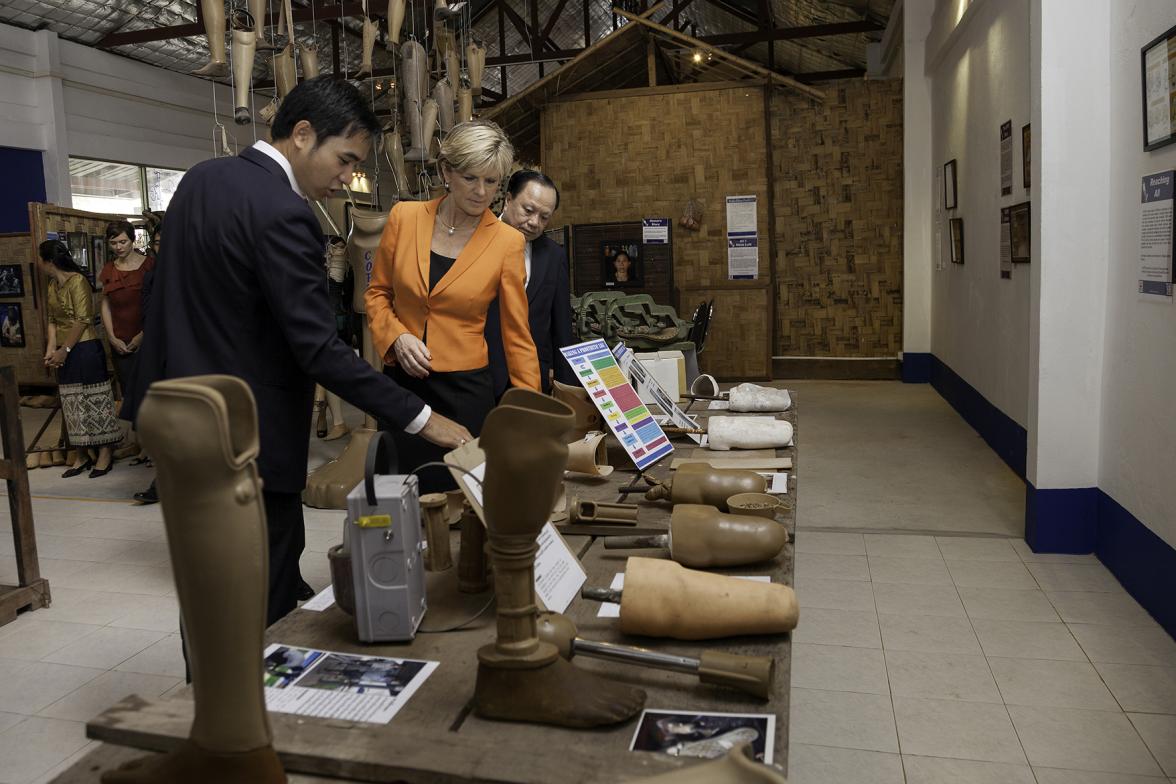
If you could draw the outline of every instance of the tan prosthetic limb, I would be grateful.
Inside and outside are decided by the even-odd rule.
[[[540,639],[556,646],[564,659],[578,655],[697,675],[702,683],[725,686],[765,699],[769,698],[774,678],[774,659],[764,656],[745,656],[715,651],[703,652],[700,659],[657,652],[643,648],[586,640],[578,636],[578,631],[572,621],[563,615],[551,612],[544,612],[539,615],[538,627]]]
[[[376,23],[369,18],[365,17],[363,22],[362,35],[362,59],[360,68],[356,75],[357,78],[363,79],[371,76],[373,69],[373,55],[378,29]]]
[[[228,75],[229,71],[226,55],[226,45],[225,41],[226,25],[225,5],[223,0],[200,0],[200,5],[202,17],[209,49],[209,62],[204,66],[192,72],[192,75],[214,78],[220,78]]]
[[[607,451],[604,433],[593,433],[586,436],[582,439],[569,444],[569,453],[567,471],[594,476],[607,477],[613,472],[614,468],[608,464]]]
[[[530,390],[510,389],[486,419],[478,444],[486,453],[483,501],[497,597],[497,642],[480,648],[474,709],[485,718],[536,722],[571,727],[589,727],[615,723],[632,717],[644,704],[645,692],[615,683],[576,667],[559,657],[556,647],[538,638],[534,570],[538,535],[554,504],[567,458],[566,433],[575,420],[570,409],[559,402]]]
[[[486,551],[486,528],[472,508],[468,507],[463,510],[460,520],[460,545],[458,571],[459,593],[480,593],[490,586],[490,575],[488,567]]]
[[[456,46],[446,53],[445,62],[445,78],[453,91],[460,85],[461,72],[460,71],[460,60],[458,48]]]
[[[799,611],[795,594],[791,587],[687,569],[672,561],[633,557],[627,560],[624,592],[598,588],[583,588],[581,594],[584,598],[621,603],[620,630],[625,633],[688,640],[709,639],[748,634],[772,634],[790,631],[797,625]]]
[[[438,107],[438,126],[443,133],[447,133],[452,129],[455,119],[453,90],[448,81],[443,79],[437,82],[433,89],[432,96]]]
[[[482,91],[482,84],[486,55],[486,48],[475,40],[471,39],[466,47],[467,62],[471,91],[473,98],[480,98]]]
[[[292,42],[288,44],[274,56],[273,67],[275,86],[279,101],[291,92],[297,84],[297,73]]]
[[[629,784],[787,784],[787,778],[775,767],[761,764],[753,758],[750,744],[745,744],[730,751],[720,759],[654,776],[632,781]]]
[[[249,12],[254,20],[255,44],[257,50],[268,51],[272,51],[278,49],[275,45],[267,40],[264,35],[264,28],[266,25],[267,0],[248,0]]]
[[[403,148],[399,127],[385,128],[381,138],[385,157],[393,173],[399,198],[404,199],[411,198],[413,194],[406,172]]]
[[[387,14],[387,41],[389,45],[399,45],[401,32],[405,15],[406,0],[389,0]]]
[[[315,43],[312,42],[304,44],[299,43],[299,56],[302,63],[303,79],[311,79],[317,77],[320,73],[320,67],[318,59],[318,49]]]
[[[404,156],[406,161],[419,162],[427,161],[429,138],[424,133],[424,101],[428,91],[428,78],[427,55],[424,49],[417,41],[409,40],[401,46],[404,103],[403,114],[408,126],[410,141],[410,147]]]
[[[266,520],[255,459],[259,450],[256,406],[248,386],[237,377],[201,376],[155,383],[150,389],[139,412],[138,431],[153,457],[187,646],[196,711],[188,741],[174,752],[135,762],[101,777],[108,784],[139,784],[215,782],[250,784],[286,781],[272,742],[263,693],[263,646],[268,578],[268,556]]]
[[[458,107],[456,121],[459,123],[472,121],[473,117],[473,102],[471,90],[468,86],[463,86],[458,89],[457,102],[458,100]]]
[[[363,427],[351,431],[351,439],[341,455],[317,469],[308,476],[307,486],[302,495],[303,501],[309,506],[317,508],[345,509],[347,494],[362,480],[368,445],[374,433],[375,422],[366,416]],[[364,294],[370,281],[370,271],[388,213],[353,208],[351,215],[353,227],[347,246],[347,256],[354,275],[353,313],[365,313]],[[371,343],[370,332],[365,323],[363,330],[363,357],[376,369],[382,368],[382,359],[376,356]]]
[[[233,17],[232,48],[232,57],[234,92],[234,122],[239,125],[246,125],[252,122],[249,106],[250,91],[255,54],[256,42],[255,27],[257,23],[250,20],[245,14],[235,13]]]
[[[428,152],[427,157],[429,161],[434,159],[432,148],[434,144],[434,136],[436,135],[439,112],[439,107],[437,101],[431,97],[424,99],[423,106],[422,131],[425,147]]]
[[[685,464],[677,469],[669,482],[656,484],[644,494],[647,500],[669,500],[673,503],[702,504],[714,506],[723,511],[728,511],[727,500],[733,495],[750,492],[761,493],[765,491],[767,480],[760,474],[745,469],[717,469],[705,464]]]
[[[712,505],[680,504],[673,507],[669,533],[650,536],[617,536],[604,538],[604,549],[630,549],[646,547],[660,547],[668,550],[672,559],[680,564],[694,568],[737,566],[762,562],[773,559],[788,543],[788,533],[784,527],[770,520],[751,516],[721,513]]]
[[[573,498],[569,510],[569,523],[576,524],[634,525],[638,522],[638,506],[634,504],[599,502]]]
[[[448,525],[446,521],[448,499],[444,493],[430,493],[420,497],[421,517],[424,529],[427,548],[424,553],[424,564],[427,571],[444,571],[450,569],[453,565]]]
[[[575,415],[575,421],[572,431],[572,438],[579,440],[592,431],[604,431],[603,420],[598,410],[591,401],[586,390],[581,387],[564,384],[554,379],[552,385],[552,396],[572,408]]]

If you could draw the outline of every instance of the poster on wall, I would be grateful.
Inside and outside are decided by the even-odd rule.
[[[623,243],[603,242],[602,247],[602,275],[606,288],[640,288],[643,284],[643,270],[639,245],[635,243]]]
[[[1138,291],[1142,299],[1160,299],[1171,302],[1173,293],[1174,199],[1176,195],[1176,171],[1169,170],[1142,177],[1140,253],[1138,282]]]
[[[1012,193],[1013,173],[1013,142],[1012,121],[1008,120],[1000,125],[1000,155],[1001,195],[1008,195]]]
[[[1150,151],[1176,141],[1176,25],[1142,48],[1143,114],[1144,150]]]
[[[0,303],[0,347],[7,348],[24,348],[26,344],[25,339],[22,308],[20,304],[10,303]]]
[[[949,220],[950,238],[950,252],[951,262],[955,264],[965,264],[964,249],[964,226],[962,218],[952,218]]]
[[[1000,231],[1000,279],[1011,279],[1013,266],[1012,257],[1011,212],[1011,208],[1001,208]]]
[[[642,220],[642,242],[647,245],[652,244],[669,244],[670,218],[648,218]]]
[[[1011,260],[1013,264],[1026,264],[1031,262],[1031,205],[1029,201],[1010,206],[1010,226]]]
[[[24,289],[22,269],[19,264],[8,264],[4,265],[0,265],[0,297],[23,297],[25,293]]]
[[[753,195],[726,196],[727,237],[728,255],[728,277],[732,280],[755,280],[758,276],[758,240],[757,217],[757,196]]]
[[[944,165],[943,184],[943,204],[945,210],[957,209],[957,179],[956,175],[957,163],[956,159],[952,159]]]

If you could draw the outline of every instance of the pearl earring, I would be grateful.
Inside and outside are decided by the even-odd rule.
[[[450,185],[447,181],[443,181],[443,186],[446,191],[450,190]]]

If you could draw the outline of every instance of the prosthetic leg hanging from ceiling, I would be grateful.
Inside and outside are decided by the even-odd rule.
[[[482,84],[486,55],[486,48],[475,40],[471,40],[466,46],[467,63],[472,94],[474,98],[480,98],[482,91]]]
[[[405,160],[415,162],[425,162],[428,157],[428,138],[424,133],[424,100],[428,92],[428,78],[427,55],[423,47],[416,41],[410,40],[401,45],[402,79],[404,99],[403,116],[407,122],[410,139],[410,148],[405,154]]]
[[[258,23],[243,12],[235,12],[233,16],[232,47],[232,57],[234,92],[234,122],[239,125],[248,125],[252,120],[249,107],[250,90],[256,45],[255,29]]]
[[[393,173],[399,199],[410,199],[413,195],[405,170],[405,163],[402,143],[399,127],[393,123],[384,127],[380,142],[386,159]]]
[[[263,51],[270,51],[278,49],[275,45],[267,40],[264,35],[264,28],[266,23],[267,7],[267,0],[249,0],[248,4],[249,8],[249,13],[253,17],[256,43],[256,49]]]
[[[317,46],[314,42],[306,43],[298,45],[304,79],[309,79],[317,77],[320,73],[320,68],[318,60],[318,51]]]
[[[389,0],[388,4],[387,19],[387,41],[389,47],[400,44],[400,36],[404,21],[406,4],[405,0]]]
[[[453,127],[455,120],[454,104],[455,98],[451,84],[445,78],[436,83],[431,96],[438,106],[438,124],[442,133],[448,133]]]
[[[225,41],[226,25],[225,4],[220,0],[201,0],[201,9],[205,31],[209,49],[209,62],[204,66],[192,72],[192,75],[214,78],[220,78],[228,75],[229,70],[226,58],[226,45]]]
[[[188,739],[172,752],[131,762],[102,776],[104,784],[196,784],[216,781],[221,784],[267,784],[287,781],[273,746],[263,692],[263,652],[268,580],[267,529],[256,460],[259,449],[256,406],[248,386],[238,378],[227,376],[200,376],[154,383],[140,410],[138,428],[143,444],[153,457],[186,641],[195,703],[195,715]]]
[[[580,668],[561,658],[555,645],[539,640],[534,574],[537,537],[555,503],[567,457],[566,434],[575,421],[571,409],[551,398],[529,390],[510,389],[487,417],[478,443],[487,455],[483,493],[487,538],[493,566],[497,606],[497,641],[479,649],[474,709],[481,716],[493,719],[527,721],[571,727],[599,726],[624,721],[639,711],[644,703],[645,691],[615,683]],[[530,489],[526,494],[517,492],[522,483]]]
[[[289,43],[274,56],[273,67],[276,90],[278,99],[282,99],[292,91],[297,84],[297,74],[293,51],[293,43]]]
[[[369,18],[365,17],[363,22],[362,37],[362,60],[360,68],[356,75],[357,78],[364,79],[370,77],[373,71],[373,55],[378,29],[376,23]]]

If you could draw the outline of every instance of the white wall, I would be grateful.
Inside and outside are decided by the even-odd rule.
[[[934,265],[933,246],[933,225],[929,219],[934,213],[934,165],[931,140],[931,81],[926,72],[925,43],[930,29],[935,0],[898,0],[892,12],[901,14],[904,133],[904,198],[903,349],[905,353],[930,353],[931,347],[932,282]]]
[[[999,278],[1000,208],[1030,199],[1021,183],[1020,133],[1030,116],[1030,61],[1029,4],[1023,0],[938,0],[926,46],[926,72],[931,82],[931,164],[940,170],[951,158],[957,161],[958,208],[945,212],[938,251],[944,262],[931,274],[931,351],[1001,411],[1024,427],[1028,423],[1030,286],[1030,269],[1018,265],[1009,281]],[[1012,120],[1014,136],[1014,186],[1011,196],[1000,195],[999,129],[1004,120]],[[950,264],[948,219],[954,217],[964,218],[965,264]],[[942,192],[930,194],[942,205]],[[930,223],[933,216],[926,214],[922,221]]]
[[[1140,63],[1140,48],[1176,23],[1171,0],[1117,0],[1110,5],[1110,90],[1109,187],[1106,208],[1111,262],[1106,280],[1105,353],[1102,366],[1102,447],[1100,451],[1100,487],[1169,544],[1176,547],[1176,496],[1172,492],[1172,470],[1176,463],[1176,417],[1170,413],[1176,381],[1176,351],[1172,351],[1176,332],[1176,305],[1141,301],[1137,293],[1136,275],[1139,250],[1141,177],[1157,171],[1176,169],[1176,144],[1150,153],[1142,150]]]

